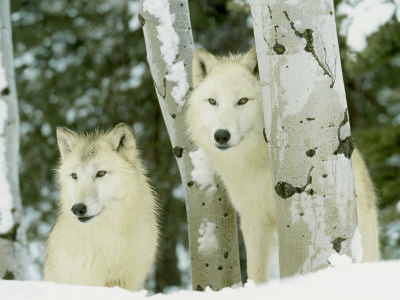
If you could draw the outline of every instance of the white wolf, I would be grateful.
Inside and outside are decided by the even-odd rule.
[[[194,89],[190,97],[186,114],[186,122],[191,139],[204,150],[210,159],[216,172],[220,175],[227,189],[234,207],[239,212],[247,254],[247,269],[249,278],[257,282],[266,282],[272,241],[276,230],[276,220],[268,150],[263,135],[263,113],[260,84],[257,72],[257,60],[255,48],[243,55],[224,57],[216,57],[204,50],[196,49],[193,60],[193,79]],[[368,171],[359,153],[356,149],[353,154],[357,195],[357,209],[364,253],[364,261],[373,261],[379,258],[377,215],[375,204],[375,195]]]
[[[57,139],[61,155],[61,163],[58,169],[58,176],[60,188],[60,214],[47,242],[47,255],[44,267],[44,279],[61,283],[101,286],[118,286],[130,290],[140,289],[155,259],[158,238],[157,211],[155,196],[148,182],[136,145],[132,130],[126,124],[120,124],[107,133],[96,133],[89,135],[80,135],[66,128],[57,128]]]

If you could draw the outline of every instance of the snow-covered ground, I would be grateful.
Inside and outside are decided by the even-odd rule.
[[[278,281],[274,280],[267,284],[257,286],[250,282],[243,287],[235,288],[226,288],[216,293],[207,288],[206,292],[180,291],[167,295],[159,294],[150,296],[144,291],[134,293],[116,287],[112,288],[98,287],[88,287],[58,284],[46,282],[28,281],[24,282],[0,280],[0,299],[4,300],[35,299],[40,300],[55,299],[59,300],[68,299],[100,300],[113,299],[123,300],[128,299],[148,299],[152,300],[169,299],[185,300],[190,299],[219,299],[240,300],[244,299],[253,300],[257,299],[280,300],[311,300],[316,299],[331,300],[335,299],[346,300],[393,300],[400,299],[400,261],[389,261],[377,263],[351,264],[343,267],[331,268],[314,273]]]

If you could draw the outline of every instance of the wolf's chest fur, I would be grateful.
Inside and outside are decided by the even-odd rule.
[[[225,160],[211,155],[215,170],[221,177],[226,186],[232,202],[235,208],[242,215],[264,219],[268,219],[275,222],[275,209],[273,195],[272,191],[271,174],[269,162],[268,151],[266,145],[260,142],[259,148],[245,153],[238,152],[236,155],[227,155]]]

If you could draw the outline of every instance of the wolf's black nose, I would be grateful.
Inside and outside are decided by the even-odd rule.
[[[231,136],[229,131],[222,129],[220,129],[216,131],[214,135],[214,139],[220,144],[225,144],[229,141],[230,137]]]
[[[87,211],[87,209],[86,205],[82,203],[79,203],[72,206],[71,210],[74,214],[75,215],[79,217],[85,215]]]

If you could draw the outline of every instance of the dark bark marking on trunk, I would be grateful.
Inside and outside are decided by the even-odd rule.
[[[270,19],[272,19],[272,11],[269,5],[267,6],[270,14]]]
[[[317,152],[313,149],[310,149],[306,151],[306,155],[309,157],[313,157],[316,153]]]
[[[192,180],[188,182],[187,185],[189,187],[193,186],[194,184],[194,180],[193,182]]]
[[[141,26],[144,27],[146,21],[142,15],[140,14],[138,14],[138,19]]]
[[[264,139],[268,145],[269,142],[265,131],[265,127],[263,130],[263,135]]]
[[[341,243],[347,239],[345,238],[339,237],[335,239],[335,240],[331,242],[333,245],[332,249],[333,248],[338,254],[341,251],[342,247]]]
[[[275,185],[275,191],[281,198],[285,199],[289,198],[295,194],[296,193],[300,193],[304,192],[307,186],[312,183],[312,176],[310,175],[312,170],[313,170],[314,166],[312,166],[309,171],[308,173],[308,177],[307,182],[303,187],[295,187],[289,183],[280,181]]]
[[[9,87],[5,87],[1,92],[2,97],[3,96],[6,96],[10,94],[10,90]]]
[[[348,115],[348,110],[347,107],[344,113],[344,117],[338,128],[338,136],[339,144],[335,152],[334,151],[334,155],[343,154],[346,158],[350,159],[355,147],[355,143],[353,138],[351,135],[343,139],[341,139],[340,132],[342,127],[346,125],[347,124],[349,120]]]
[[[173,148],[173,152],[174,154],[177,158],[181,158],[182,157],[183,149],[182,147],[177,146]]]
[[[294,23],[289,17],[287,12],[283,11],[284,14],[294,32],[296,36],[302,39],[305,39],[306,43],[306,45],[304,49],[305,51],[311,53],[314,58],[317,62],[319,66],[323,69],[324,73],[324,75],[328,75],[331,79],[330,89],[331,87],[332,89],[335,83],[336,77],[332,72],[326,61],[326,50],[324,47],[325,51],[325,66],[324,64],[321,60],[316,53],[313,43],[314,42],[313,35],[313,30],[311,29],[307,29],[302,33],[301,33],[295,28]]]
[[[277,25],[274,27],[275,31],[275,43],[273,47],[272,48],[276,54],[280,55],[284,54],[285,50],[286,50],[285,46],[279,43],[278,44],[277,37],[277,29],[279,26]]]
[[[155,88],[158,94],[165,100],[167,92],[166,85],[166,79],[164,76],[163,83],[164,93],[161,92],[156,83],[154,83]]]

